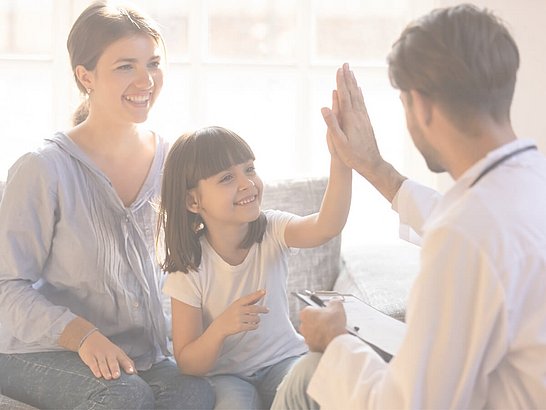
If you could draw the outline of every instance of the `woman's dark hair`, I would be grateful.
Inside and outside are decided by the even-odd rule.
[[[88,95],[87,91],[75,75],[76,67],[80,65],[89,70],[94,70],[99,59],[106,48],[115,41],[128,36],[142,34],[151,36],[159,44],[164,45],[163,39],[155,22],[150,18],[132,7],[115,5],[107,1],[95,1],[82,12],[73,25],[67,40],[67,47],[76,83],[82,95]],[[86,98],[73,115],[73,124],[76,125],[82,122],[88,116],[88,99]]]
[[[393,86],[403,91],[415,90],[439,103],[456,126],[464,130],[466,125],[474,116],[486,114],[499,123],[510,120],[510,107],[513,96],[519,62],[519,52],[514,40],[500,20],[487,10],[481,10],[472,5],[463,4],[453,7],[437,9],[412,23],[403,31],[399,39],[395,42],[388,58],[390,79]]]
[[[164,259],[161,264],[163,270],[168,272],[181,271],[187,273],[191,270],[196,271],[200,265],[202,252],[199,238],[207,229],[199,215],[189,211],[186,206],[186,199],[190,190],[197,187],[199,181],[208,178],[233,166],[256,158],[249,146],[240,136],[229,130],[219,127],[208,127],[181,136],[172,146],[165,162],[162,184],[158,224],[158,244],[163,246]],[[239,247],[249,249],[254,243],[262,241],[267,222],[265,215],[261,212],[259,218],[250,223],[248,232]],[[164,237],[164,242],[160,243],[160,236]]]

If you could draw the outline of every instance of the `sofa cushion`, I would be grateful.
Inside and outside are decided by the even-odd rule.
[[[344,265],[334,287],[336,291],[354,294],[377,309],[400,320],[404,320],[407,300],[413,282],[419,270],[419,256],[420,248],[404,241],[401,241],[391,244],[364,245],[347,249],[343,249],[342,258]]]

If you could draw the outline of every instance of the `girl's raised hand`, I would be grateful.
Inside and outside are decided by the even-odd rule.
[[[327,145],[332,158],[339,159],[335,148],[333,130],[330,126],[327,128],[326,137]],[[338,123],[342,123],[341,122],[339,110],[339,103],[337,91],[333,89],[332,96],[332,109],[327,111],[337,119]],[[324,111],[323,114],[324,116]]]
[[[255,304],[265,297],[265,290],[259,290],[239,298],[235,301],[214,321],[218,330],[223,336],[227,336],[246,331],[254,330],[258,328],[260,320],[260,314],[268,313],[269,309],[265,306]]]
[[[95,331],[84,341],[78,351],[79,355],[82,360],[90,369],[97,378],[103,377],[106,380],[116,379],[120,377],[120,367],[128,374],[132,374],[136,373],[134,363],[123,350],[109,340],[106,336],[102,335],[99,331]]]

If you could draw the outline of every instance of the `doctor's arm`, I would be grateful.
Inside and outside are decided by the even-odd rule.
[[[373,128],[368,115],[362,92],[353,73],[347,63],[337,70],[336,78],[338,98],[340,102],[340,107],[337,113],[324,107],[323,115],[328,127],[328,131],[338,156],[346,165],[354,169],[367,180],[391,203],[393,208],[400,215],[400,238],[420,245],[423,224],[441,198],[441,194],[434,190],[407,179],[382,157],[378,148]]]

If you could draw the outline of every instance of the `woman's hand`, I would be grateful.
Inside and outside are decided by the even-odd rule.
[[[98,331],[93,331],[83,342],[78,351],[79,356],[82,360],[90,369],[97,378],[103,377],[106,380],[116,379],[120,377],[120,366],[127,374],[132,374],[136,373],[134,364],[124,351],[112,342]]]
[[[225,337],[231,335],[242,332],[254,330],[258,328],[260,320],[259,314],[268,313],[269,309],[266,306],[256,305],[265,295],[265,290],[259,290],[242,297],[233,302],[213,323],[217,331]]]

